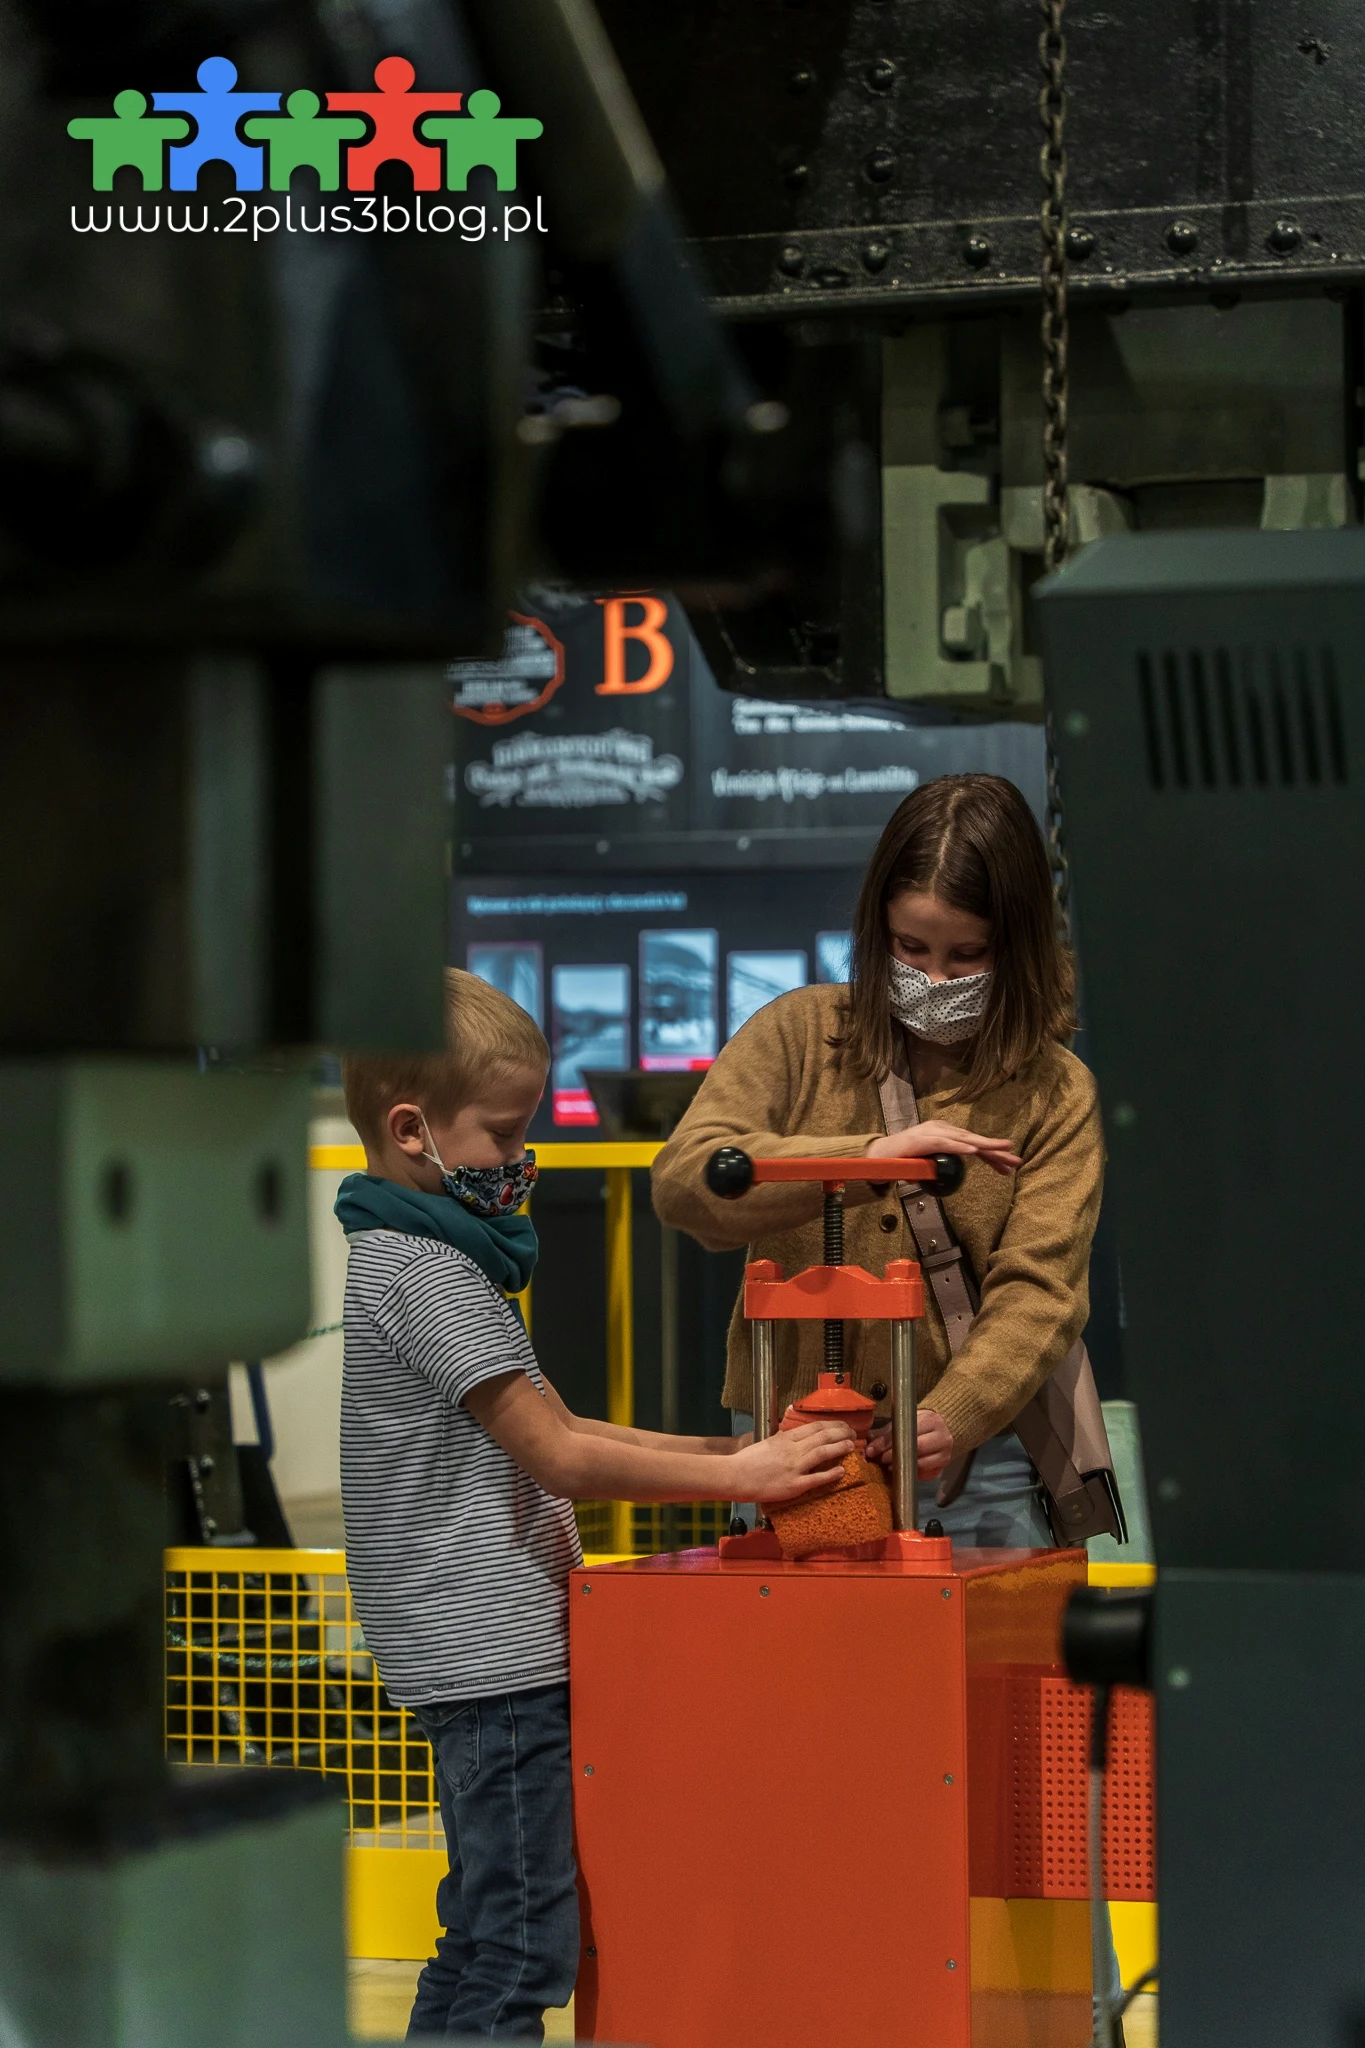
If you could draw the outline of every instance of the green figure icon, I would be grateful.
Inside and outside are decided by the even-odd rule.
[[[503,193],[517,189],[517,144],[520,139],[535,139],[543,134],[543,122],[533,118],[502,118],[497,94],[482,88],[469,95],[466,115],[428,115],[421,125],[425,137],[445,143],[446,190],[466,192],[471,169],[485,166],[495,172],[497,190]]]
[[[368,124],[361,115],[319,117],[321,100],[309,89],[298,89],[288,96],[285,115],[255,115],[243,122],[243,132],[253,140],[269,143],[269,188],[276,192],[288,192],[294,171],[309,166],[317,172],[321,191],[337,191],[340,186],[341,143],[358,140],[366,134]]]
[[[159,191],[163,188],[165,143],[182,139],[190,133],[190,122],[178,115],[147,116],[147,98],[137,90],[121,91],[113,101],[114,116],[82,117],[70,120],[66,132],[75,139],[88,141],[92,144],[93,190],[112,191],[114,174],[123,167],[139,171],[144,192]]]

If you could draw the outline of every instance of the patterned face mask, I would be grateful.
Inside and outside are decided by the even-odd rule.
[[[491,1219],[515,1215],[529,1195],[538,1175],[534,1150],[528,1148],[520,1160],[493,1167],[466,1167],[446,1168],[436,1149],[424,1117],[423,1126],[430,1148],[424,1155],[440,1168],[443,1191],[476,1217]]]
[[[990,971],[934,983],[923,971],[891,957],[889,961],[890,1005],[893,1015],[914,1034],[939,1044],[955,1043],[972,1035],[984,1011],[989,995],[992,979]]]

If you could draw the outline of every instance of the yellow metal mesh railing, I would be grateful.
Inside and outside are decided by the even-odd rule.
[[[389,1700],[352,1608],[341,1549],[177,1548],[165,1553],[165,1742],[172,1762],[314,1770],[344,1783],[355,1847],[444,1849],[431,1751],[412,1715]],[[728,1525],[728,1502],[633,1508],[629,1510],[632,1547],[636,1555],[714,1543]],[[581,1503],[575,1509],[585,1552],[601,1552],[610,1544],[618,1503]]]
[[[352,1840],[357,1846],[443,1848],[430,1747],[409,1712],[390,1703],[354,1618],[341,1550],[177,1549],[166,1552],[165,1597],[166,1687],[165,1728],[167,1752],[173,1761],[315,1770],[345,1783]]]

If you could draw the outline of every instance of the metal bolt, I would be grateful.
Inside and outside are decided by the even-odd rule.
[[[585,1765],[583,1768],[583,1774],[585,1777],[594,1775],[594,1767],[591,1765]]]
[[[203,1522],[203,1526],[205,1533],[211,1536],[217,1532],[218,1526],[216,1519],[212,1517],[206,1517]]]
[[[860,255],[865,268],[873,274],[883,270],[890,258],[891,252],[889,245],[883,242],[877,241],[865,244]]]
[[[801,96],[808,92],[814,84],[814,72],[807,67],[801,66],[790,72],[787,79],[787,90],[794,96]]]
[[[1295,223],[1286,219],[1277,219],[1267,238],[1267,246],[1275,253],[1284,255],[1290,253],[1299,246],[1302,238],[1301,231]]]
[[[581,1588],[582,1592],[585,1596],[590,1594],[592,1590],[592,1586],[588,1583],[584,1583]]]
[[[770,1592],[769,1586],[765,1584],[759,1587],[759,1591],[760,1597],[768,1597]]]
[[[826,288],[837,288],[847,285],[850,280],[850,273],[840,266],[833,264],[825,264],[814,272],[814,280],[817,285]]]
[[[872,1384],[869,1390],[871,1398],[875,1401],[880,1401],[886,1399],[888,1388],[886,1381],[878,1380]]]
[[[784,181],[790,189],[798,189],[805,186],[809,178],[809,166],[804,162],[797,162],[788,167],[784,175]]]
[[[1158,1493],[1160,1498],[1165,1501],[1172,1502],[1180,1497],[1182,1489],[1179,1480],[1173,1477],[1164,1477],[1158,1484]]]
[[[990,262],[992,253],[990,242],[983,235],[973,233],[962,247],[962,259],[970,267],[977,269],[983,268]]]
[[[1113,1122],[1118,1129],[1131,1129],[1137,1122],[1137,1112],[1134,1106],[1125,1102],[1121,1102],[1115,1105],[1113,1116]]]
[[[1073,225],[1067,229],[1065,240],[1065,251],[1068,258],[1074,261],[1083,262],[1094,252],[1097,238],[1093,231],[1080,225]]]
[[[883,148],[872,151],[865,160],[864,167],[866,176],[874,183],[883,184],[889,182],[894,175],[896,167],[896,158],[890,150]]]
[[[898,77],[898,69],[896,63],[888,57],[883,56],[874,60],[867,70],[866,79],[869,86],[875,91],[889,91]]]
[[[212,1455],[205,1454],[198,1460],[198,1468],[201,1476],[211,1476],[215,1469],[215,1461]]]
[[[955,1959],[949,1958],[947,1961],[946,1966],[950,1971],[956,1969],[956,1963]]]
[[[1174,255],[1186,255],[1194,251],[1198,246],[1199,234],[1194,224],[1184,219],[1176,219],[1167,226],[1164,236],[1165,244]]]
[[[1090,721],[1087,714],[1077,711],[1067,714],[1063,722],[1064,731],[1071,737],[1080,738],[1087,736],[1090,729]]]
[[[597,1954],[597,1950],[595,1946],[588,1946],[586,1950],[586,1955],[591,1958],[595,1958]]]
[[[952,1773],[945,1773],[943,1779],[944,1785],[951,1786],[954,1782],[954,1777]]]
[[[785,274],[791,276],[799,275],[805,267],[805,256],[803,250],[795,245],[787,245],[781,251],[778,258],[778,268]]]
[[[206,1389],[202,1388],[196,1391],[194,1398],[195,1407],[201,1413],[206,1412],[211,1404],[211,1393]]]
[[[946,1601],[951,1599],[952,1595],[950,1588],[943,1588],[941,1594],[942,1599]]]
[[[1168,1673],[1168,1682],[1172,1689],[1178,1689],[1183,1690],[1191,1684],[1191,1674],[1188,1668],[1181,1666],[1175,1666]]]

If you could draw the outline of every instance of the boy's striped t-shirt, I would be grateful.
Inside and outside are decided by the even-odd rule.
[[[341,1461],[348,1575],[357,1616],[390,1698],[407,1706],[524,1690],[567,1680],[567,1575],[582,1557],[571,1504],[544,1491],[483,1429],[462,1403],[472,1388],[508,1370],[523,1370],[539,1390],[544,1385],[520,1317],[470,1259],[444,1242],[376,1229],[351,1237],[345,1302]]]

